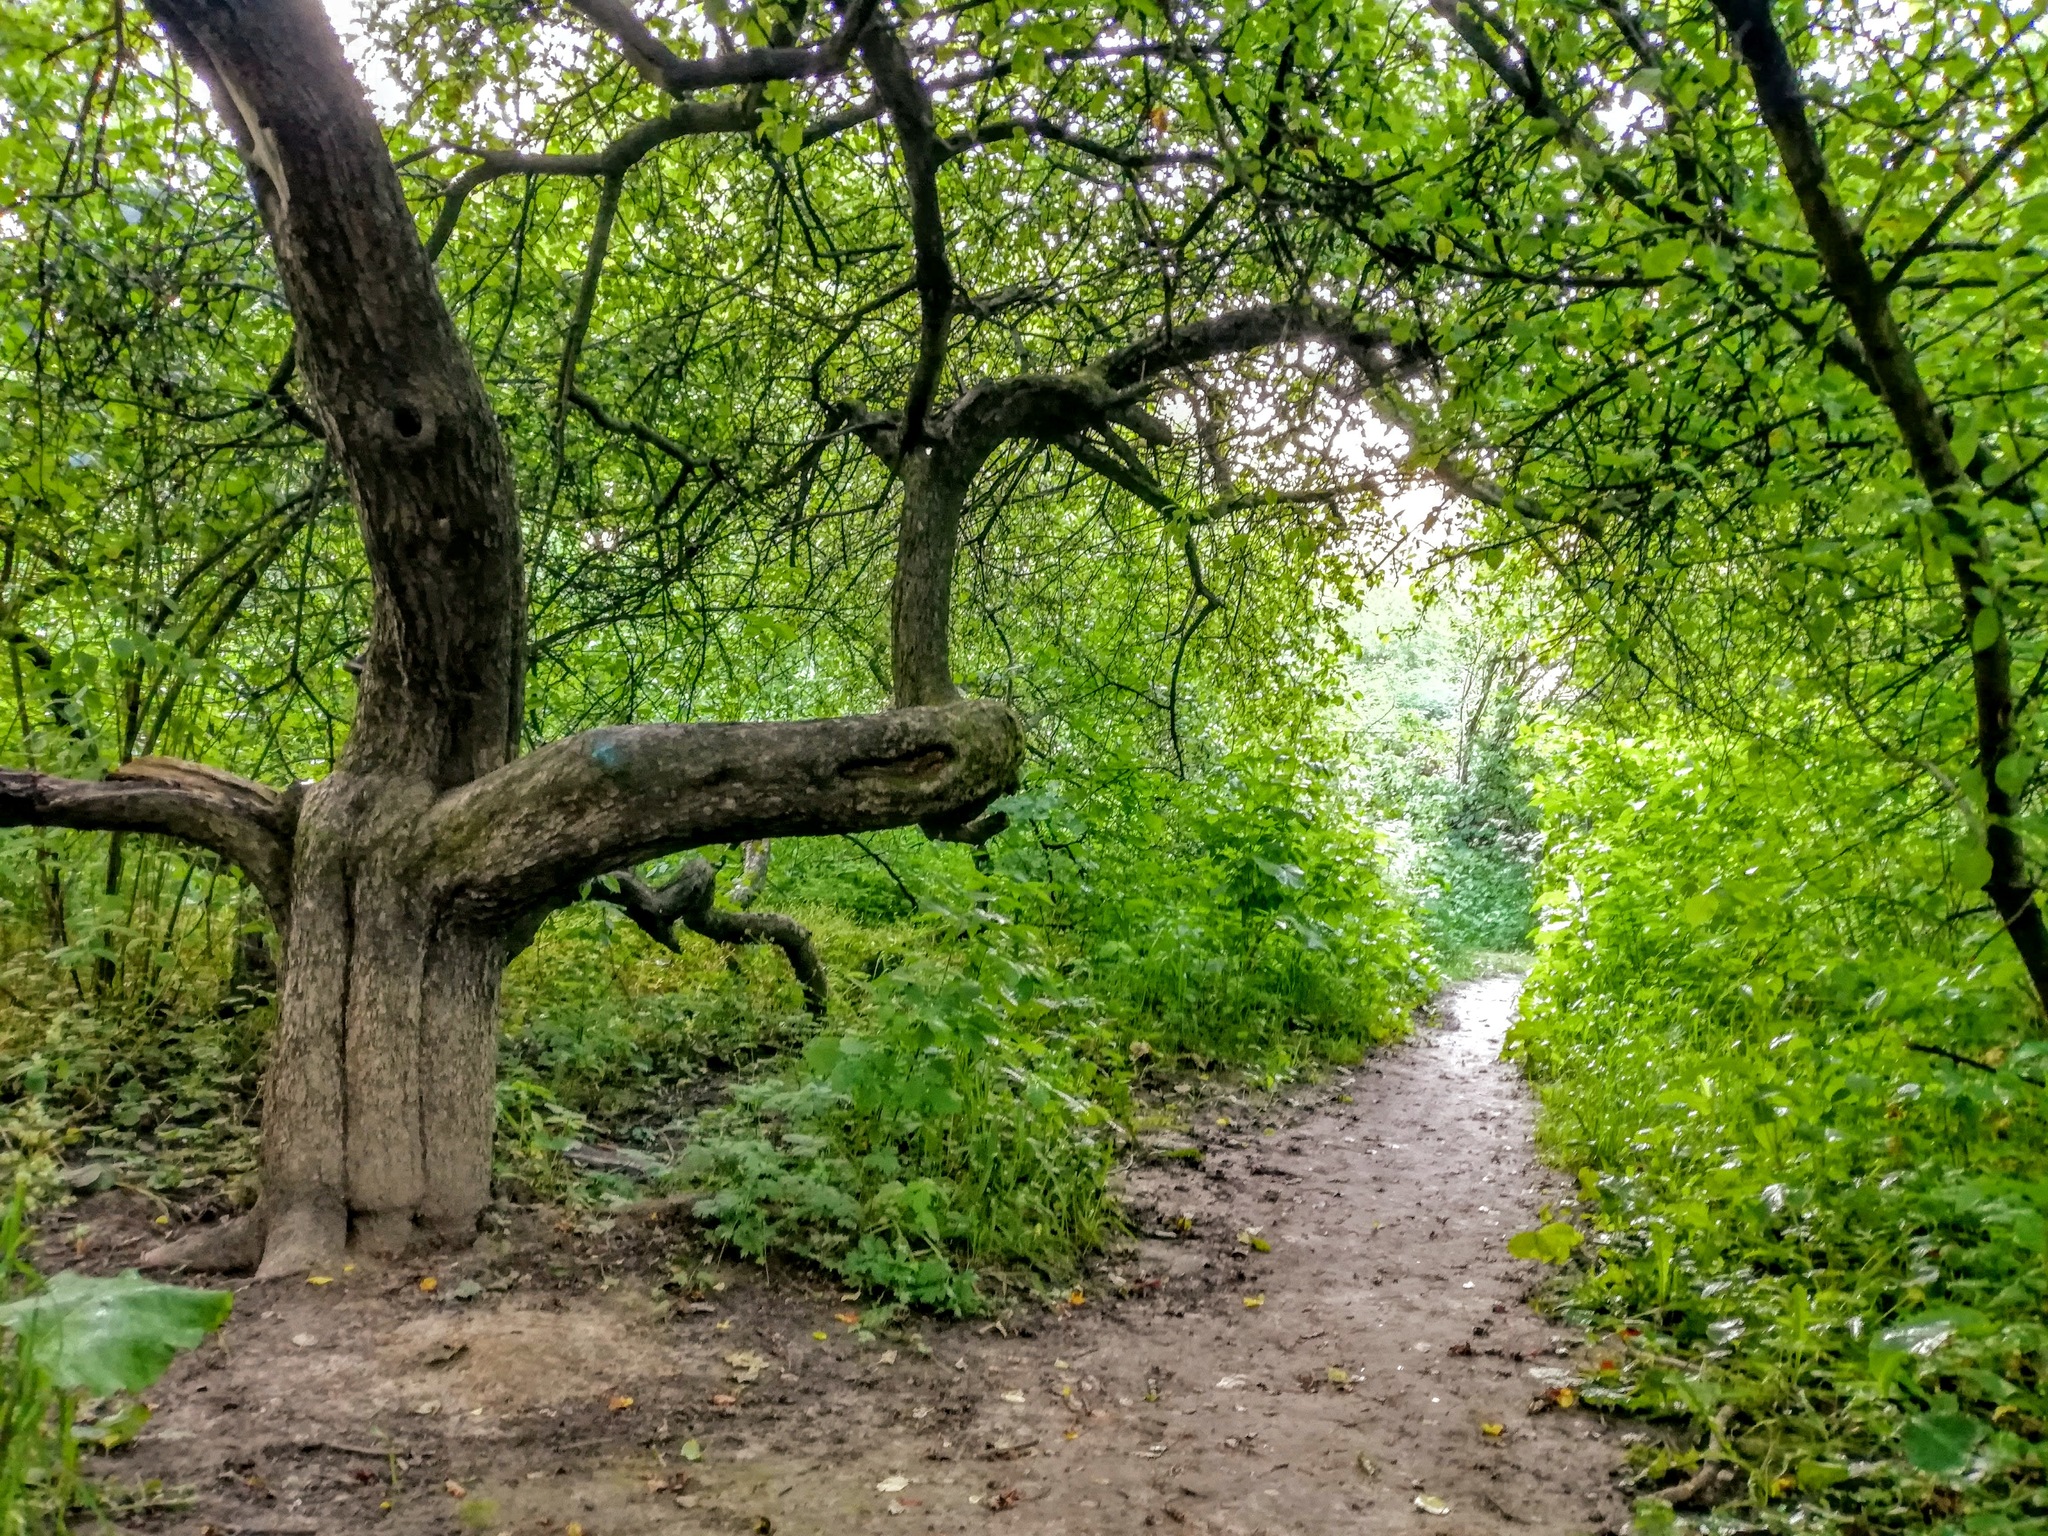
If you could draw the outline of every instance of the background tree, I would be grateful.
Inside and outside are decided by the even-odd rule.
[[[2034,892],[2041,823],[2035,806],[2042,649],[2038,496],[2043,398],[2035,364],[2040,216],[2038,8],[1983,8],[1896,32],[1851,9],[1825,7],[1778,21],[1770,7],[1434,6],[1469,85],[1469,117],[1432,148],[1443,175],[1372,197],[1323,177],[1307,195],[1432,291],[1432,335],[1454,385],[1442,399],[1412,401],[1424,461],[1493,510],[1487,534],[1465,553],[1514,567],[1572,602],[1561,626],[1591,699],[1621,711],[1652,695],[1798,754],[1868,739],[1894,766],[1899,814],[1950,843],[1952,871],[1985,902],[1955,918],[1996,917],[2041,998],[2048,995],[2048,936]]]

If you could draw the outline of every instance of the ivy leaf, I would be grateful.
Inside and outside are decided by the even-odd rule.
[[[89,1277],[66,1271],[53,1277],[43,1292],[0,1307],[0,1325],[21,1340],[30,1360],[63,1390],[84,1389],[100,1396],[143,1390],[155,1382],[179,1351],[195,1347],[226,1321],[234,1302],[231,1294],[145,1281],[133,1270],[116,1277]]]

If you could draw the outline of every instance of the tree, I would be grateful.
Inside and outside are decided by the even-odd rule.
[[[1471,555],[1519,558],[1528,576],[1572,603],[1574,642],[1594,693],[1615,705],[1649,691],[1793,754],[1828,753],[1844,732],[1867,738],[1897,767],[1902,824],[1946,823],[1955,880],[2008,937],[2038,1004],[2048,1008],[2048,932],[2037,893],[2041,624],[2038,472],[2044,439],[2031,290],[2040,278],[2039,56],[2024,40],[2040,16],[1995,8],[1922,19],[1896,30],[1848,8],[1813,7],[1781,33],[1771,6],[1718,4],[1640,13],[1612,3],[1505,9],[1436,0],[1472,80],[1469,125],[1437,148],[1439,217],[1370,235],[1427,274],[1451,391],[1414,420],[1444,475],[1492,510]],[[1329,203],[1366,228],[1355,190],[1331,185]]]
[[[901,406],[887,411],[834,404],[833,440],[856,438],[899,490],[891,627],[893,707],[878,714],[783,722],[624,725],[588,730],[519,754],[529,620],[514,470],[500,422],[442,297],[431,262],[481,175],[453,187],[424,246],[378,123],[317,0],[161,0],[157,21],[199,77],[243,162],[295,329],[278,396],[294,387],[351,494],[373,597],[352,722],[333,773],[281,790],[197,763],[139,756],[97,780],[15,770],[0,776],[0,816],[6,823],[168,835],[232,861],[264,895],[283,950],[279,1020],[264,1101],[263,1196],[245,1219],[158,1253],[159,1261],[296,1271],[329,1261],[348,1239],[387,1255],[469,1234],[489,1196],[495,1002],[501,969],[545,915],[604,877],[660,855],[707,844],[919,824],[938,836],[987,837],[1001,822],[981,813],[1017,781],[1021,725],[1005,702],[964,697],[952,677],[949,630],[960,514],[980,469],[1003,444],[1054,445],[1147,504],[1170,509],[1176,498],[1129,437],[1161,451],[1178,439],[1144,404],[1203,364],[1265,348],[1321,344],[1324,375],[1380,380],[1415,364],[1378,326],[1310,292],[1309,273],[1262,270],[1279,295],[1243,295],[1190,319],[1172,295],[1132,338],[1067,367],[969,382],[940,406],[963,291],[949,260],[937,175],[949,153],[1027,133],[1117,162],[1134,158],[1048,124],[979,124],[959,143],[943,139],[897,25],[866,0],[812,23],[777,10],[753,45],[684,59],[615,0],[579,1],[632,67],[680,103],[638,142],[707,129],[760,131],[783,83],[835,79],[858,60],[874,95],[840,114],[847,127],[886,117],[902,164],[920,323]],[[559,444],[572,406],[605,431],[689,456],[657,430],[618,418],[581,389],[578,372],[629,158],[573,169],[603,178],[587,266],[563,345],[551,433]],[[706,905],[701,872],[660,894],[627,875],[596,891],[654,927]]]

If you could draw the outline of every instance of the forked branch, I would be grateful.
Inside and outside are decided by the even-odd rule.
[[[701,857],[688,861],[673,879],[657,888],[630,870],[614,871],[591,888],[590,899],[617,905],[657,943],[672,951],[679,949],[673,932],[677,923],[702,936],[727,946],[773,944],[782,950],[802,990],[808,1011],[820,1018],[826,1012],[828,979],[807,927],[784,914],[731,911],[714,906],[715,867]]]
[[[827,42],[807,47],[764,47],[695,60],[682,58],[660,41],[623,0],[570,0],[576,9],[615,40],[628,61],[650,82],[678,96],[728,86],[834,75],[844,68],[855,42],[876,8],[877,0],[854,0]]]

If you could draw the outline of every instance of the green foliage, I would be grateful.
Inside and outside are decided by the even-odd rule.
[[[59,1390],[83,1389],[102,1397],[119,1392],[138,1392],[155,1382],[178,1352],[193,1348],[226,1321],[234,1300],[229,1292],[204,1292],[144,1280],[133,1270],[116,1277],[88,1277],[65,1271],[49,1279],[40,1291],[0,1306],[0,1327],[16,1336],[28,1366],[46,1375]]]
[[[1620,1368],[1586,1390],[1589,1400],[1690,1421],[1699,1451],[1653,1454],[1645,1471],[1684,1470],[1701,1450],[1735,1469],[1742,1514],[1776,1530],[1817,1514],[1863,1531],[2035,1529],[2048,1513],[2048,1320],[2048,1132],[2041,1100],[2048,1048],[2034,1038],[2021,976],[1947,921],[1943,842],[1867,838],[1864,808],[1890,789],[1885,767],[1842,752],[1816,765],[1744,748],[1719,757],[1696,732],[1693,751],[1587,735],[1555,742],[1542,803],[1553,827],[1538,962],[1511,1045],[1541,1089],[1548,1150],[1578,1175],[1597,1242],[1569,1290],[1568,1316],[1624,1334]],[[1911,1049],[1929,1042],[1982,1067]]]
[[[133,1436],[149,1416],[141,1401],[95,1404],[100,1411],[81,1417],[81,1402],[140,1392],[156,1382],[178,1352],[195,1347],[224,1323],[234,1303],[231,1294],[146,1282],[132,1271],[117,1277],[86,1277],[66,1272],[42,1281],[27,1259],[26,1182],[18,1181],[0,1226],[0,1322],[0,1536],[63,1536],[73,1513],[101,1508],[101,1495],[78,1475],[81,1444],[110,1448]]]
[[[1351,669],[1357,690],[1349,706],[1355,769],[1383,816],[1396,884],[1415,906],[1433,950],[1457,971],[1479,952],[1513,952],[1528,948],[1533,914],[1533,867],[1542,842],[1527,784],[1534,766],[1520,740],[1538,671],[1511,624],[1456,595],[1386,589],[1367,595],[1352,626],[1360,642]]]
[[[500,1085],[500,1170],[543,1192],[574,1191],[556,1152],[601,1131],[668,1163],[716,1238],[751,1256],[797,1255],[864,1289],[951,1311],[978,1310],[989,1286],[1062,1282],[1121,1228],[1109,1182],[1141,1078],[1158,1070],[1248,1072],[1267,1082],[1346,1059],[1397,1033],[1434,978],[1405,910],[1385,889],[1371,835],[1356,824],[1329,772],[1280,754],[1249,752],[1190,782],[1122,763],[1008,801],[1013,824],[981,857],[910,834],[880,834],[865,846],[779,844],[769,900],[809,921],[834,976],[834,1012],[821,1030],[805,1017],[779,955],[756,951],[728,961],[695,941],[672,957],[599,908],[561,914],[507,977],[506,1074]],[[863,920],[795,901],[840,893]],[[706,1104],[707,1075],[733,1071],[737,1083]]]

